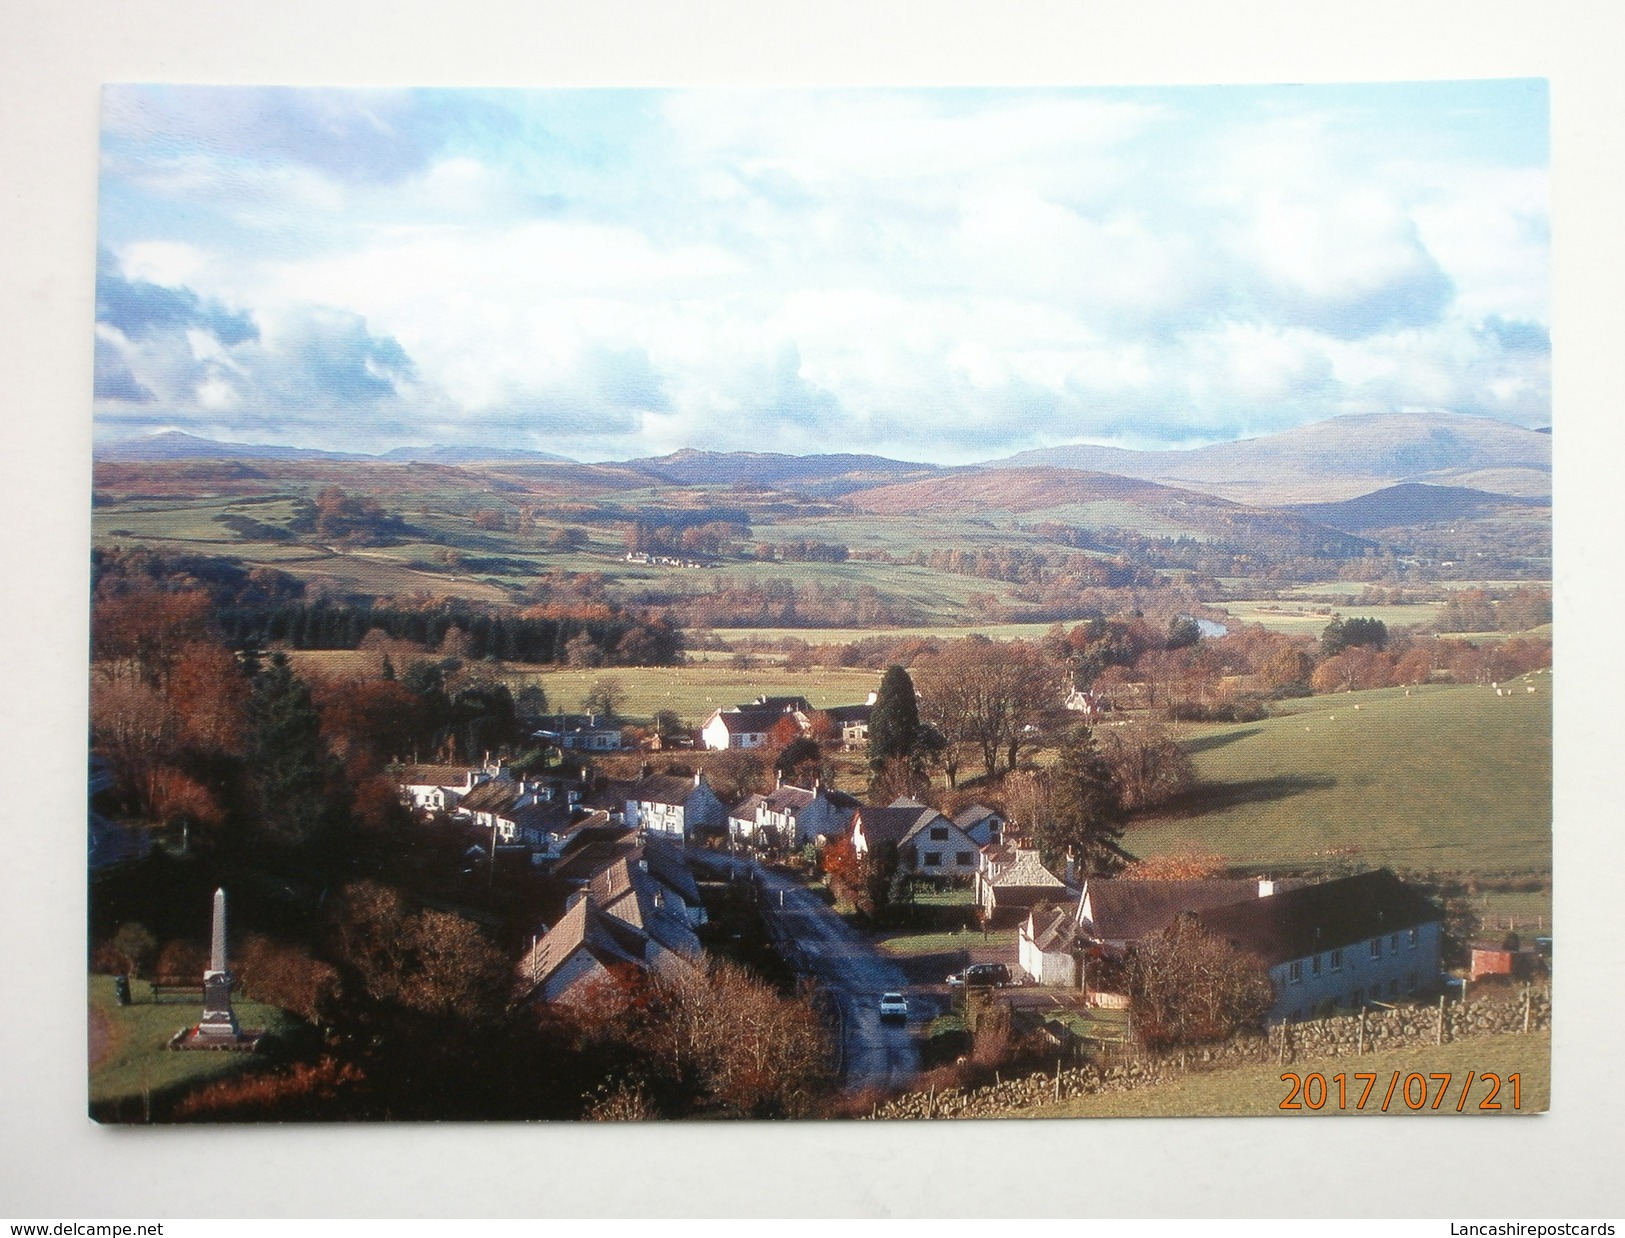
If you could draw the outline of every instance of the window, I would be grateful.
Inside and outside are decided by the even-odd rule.
[[[1393,933],[1390,938],[1389,947],[1391,952],[1397,953],[1399,949],[1399,933]]]
[[[1419,930],[1414,927],[1408,930],[1408,947],[1413,949],[1417,947],[1419,940]]]
[[[969,852],[958,852],[956,855],[956,864],[959,866],[970,866],[973,862],[973,853]]]
[[[1290,983],[1302,983],[1303,979],[1303,970],[1301,961],[1293,961],[1289,965],[1288,979]]]
[[[1318,954],[1311,959],[1311,975],[1315,977],[1320,977],[1322,970],[1322,957]]]
[[[1399,992],[1399,981],[1396,979],[1390,981],[1388,991],[1390,996],[1397,996]]]
[[[1412,971],[1407,974],[1406,981],[1408,991],[1415,991],[1418,986],[1418,977],[1416,972]]]
[[[942,857],[941,853],[933,852],[923,853],[923,862],[925,867],[940,867],[942,862]]]
[[[1342,950],[1338,949],[1330,952],[1330,969],[1334,972],[1342,970],[1343,963]]]
[[[929,835],[931,841],[947,841],[949,837],[949,833],[947,827],[931,827]]]
[[[1372,959],[1380,959],[1383,953],[1382,942],[1381,938],[1375,938],[1370,941],[1369,946],[1370,955]]]
[[[1351,1008],[1358,1010],[1363,1004],[1364,990],[1360,988],[1355,988],[1352,993],[1350,999]]]

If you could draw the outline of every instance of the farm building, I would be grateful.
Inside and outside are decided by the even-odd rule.
[[[1435,904],[1385,869],[1275,893],[1271,896],[1204,910],[1195,916],[1204,929],[1262,960],[1278,994],[1267,1019],[1273,1022],[1308,1018],[1340,1009],[1358,1009],[1367,1001],[1387,1000],[1433,989],[1440,975],[1440,935],[1443,913]]]
[[[1064,903],[1041,903],[1033,908],[1018,930],[1018,963],[1020,968],[1040,984],[1076,988],[1082,983],[1081,964],[1073,907]]]

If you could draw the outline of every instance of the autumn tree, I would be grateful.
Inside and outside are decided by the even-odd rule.
[[[1195,767],[1190,757],[1164,726],[1154,722],[1137,721],[1105,730],[1100,747],[1101,753],[1110,769],[1123,810],[1136,811],[1160,805],[1189,790],[1196,782]]]
[[[1141,1042],[1154,1049],[1224,1041],[1243,1028],[1258,1025],[1274,1001],[1274,989],[1263,963],[1204,930],[1194,916],[1182,916],[1164,930],[1144,938],[1133,948],[1128,967],[1131,1024]]]
[[[1002,759],[1004,769],[1014,770],[1022,747],[1040,728],[1058,704],[1060,671],[1037,646],[1018,641],[1003,643],[975,637],[946,646],[940,655],[922,662],[917,669],[927,719],[941,734],[946,744],[965,744],[980,752],[987,777],[997,777]]]

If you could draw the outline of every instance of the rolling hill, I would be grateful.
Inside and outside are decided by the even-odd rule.
[[[1465,487],[1404,483],[1339,503],[1298,505],[1287,509],[1315,522],[1346,532],[1355,533],[1487,519],[1542,518],[1550,507],[1550,500],[1514,497]]]
[[[972,469],[930,479],[879,487],[847,495],[846,503],[876,515],[964,514],[1013,515],[1032,522],[1049,521],[1089,528],[1124,528],[1152,537],[1192,537],[1202,540],[1238,543],[1263,539],[1331,549],[1336,553],[1357,554],[1365,543],[1361,538],[1330,530],[1299,514],[1238,504],[1213,495],[1105,473],[1054,467]]]
[[[1003,468],[1048,467],[1078,468],[1161,482],[1257,505],[1335,503],[1403,481],[1450,485],[1470,476],[1478,487],[1526,497],[1550,495],[1551,435],[1490,419],[1438,412],[1380,414],[1352,414],[1266,436],[1184,450],[1138,451],[1086,444],[1028,451],[988,464]]]

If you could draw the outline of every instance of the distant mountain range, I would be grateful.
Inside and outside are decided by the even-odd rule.
[[[1550,507],[1550,499],[1517,497],[1467,488],[1404,483],[1339,503],[1298,505],[1284,509],[1327,527],[1354,534],[1390,529],[1415,529],[1435,525],[1529,514]]]
[[[1185,450],[1136,451],[1111,447],[1076,445],[1029,451],[988,464],[1000,468],[1063,467],[1135,477],[1254,504],[1276,505],[1342,501],[1404,481],[1461,486],[1523,497],[1550,496],[1551,434],[1484,418],[1437,412],[1347,415],[1271,435]]]
[[[128,439],[104,441],[94,444],[93,457],[98,460],[113,462],[130,462],[202,459],[239,460],[243,459],[356,461],[372,458],[365,455],[272,445],[219,442],[173,430]]]
[[[1079,444],[1029,451],[966,470],[862,454],[838,453],[808,455],[694,450],[603,465],[583,465],[565,456],[509,448],[468,446],[400,447],[375,456],[268,445],[217,442],[175,431],[97,444],[93,454],[100,461],[250,460],[419,462],[452,466],[491,465],[511,470],[533,465],[560,479],[574,469],[677,486],[754,484],[828,499],[962,475],[1001,475],[1002,483],[970,482],[970,491],[986,492],[986,502],[1007,509],[1035,510],[1054,505],[1034,495],[1018,499],[1032,484],[1017,482],[1010,474],[1024,470],[1064,470],[1095,475],[1091,492],[1103,496],[1101,474],[1211,495],[1253,507],[1293,506],[1303,518],[1318,519],[1304,505],[1339,504],[1405,483],[1525,499],[1548,499],[1551,492],[1551,434],[1488,419],[1444,412],[1346,415],[1267,436],[1185,450],[1140,451]],[[1038,483],[1040,490],[1054,491],[1054,477]]]
[[[830,497],[872,487],[916,478],[936,476],[948,471],[938,466],[900,461],[873,455],[837,453],[800,456],[779,453],[717,452],[685,449],[667,456],[626,461],[624,466],[675,485],[732,485],[752,483]]]

